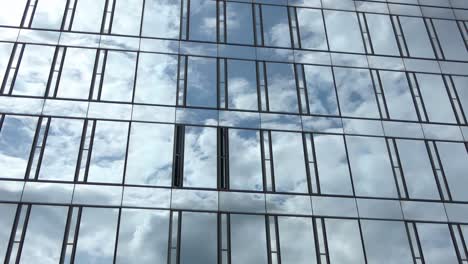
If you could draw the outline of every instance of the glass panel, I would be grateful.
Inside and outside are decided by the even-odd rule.
[[[13,47],[13,44],[11,43],[0,43],[0,82],[2,82],[4,78],[5,72],[7,68],[10,57],[11,52]]]
[[[391,21],[389,15],[366,14],[366,19],[369,30],[369,34],[371,38],[373,48],[375,54],[390,55],[399,56],[399,52],[395,37],[395,35]]]
[[[388,221],[383,221],[361,220],[362,232],[366,251],[367,263],[372,264],[386,263],[391,264],[408,264],[413,263],[412,255],[404,222]]]
[[[396,139],[397,146],[400,157],[401,164],[405,178],[406,184],[410,198],[423,199],[440,199],[431,164],[425,143],[423,141]]]
[[[119,228],[118,249],[117,247],[116,263],[139,263],[143,264],[162,263],[167,263],[168,240],[169,232],[169,211],[130,209],[122,209]]]
[[[361,196],[390,197],[397,198],[397,192],[391,163],[389,159],[386,143],[384,138],[372,137],[368,137],[346,136],[346,140],[349,154],[349,158],[356,195]]]
[[[424,257],[425,263],[429,264],[436,263],[459,263],[457,258],[452,240],[448,226],[449,225],[443,224],[416,223],[416,225]]]
[[[452,20],[445,20],[433,19],[432,21],[435,29],[438,36],[439,41],[444,54],[445,58],[451,60],[468,60],[468,54],[463,38],[456,21]]]
[[[228,43],[245,44],[254,44],[253,26],[252,11],[252,5],[248,4],[239,3],[231,2],[226,2],[226,29],[227,41]]]
[[[400,17],[400,21],[403,32],[409,52],[410,56],[414,57],[429,58],[435,58],[433,50],[431,44],[424,22],[422,18],[412,17]]]
[[[133,52],[125,52],[109,51],[107,54],[104,77],[101,94],[101,100],[131,102],[132,98],[137,55]]]
[[[76,7],[74,14],[74,18],[73,21],[72,30],[76,31],[93,32],[100,32],[101,28],[102,18],[105,6],[106,0],[75,0],[78,1]]]
[[[380,117],[370,73],[368,69],[361,69],[343,68],[335,67],[334,70],[336,84],[338,96],[340,103],[342,115],[353,117],[357,117],[378,118]]]
[[[83,128],[83,120],[69,119],[53,118],[50,123],[45,147],[38,179],[62,180],[67,181],[73,181],[74,179]]]
[[[230,221],[231,255],[231,264],[264,264],[268,263],[267,258],[267,249],[265,216],[261,215],[246,215],[230,214]]]
[[[229,181],[230,189],[245,190],[256,190],[261,191],[263,189],[262,166],[260,144],[260,136],[258,131],[252,130],[229,129],[228,137],[229,143]]]
[[[299,27],[301,46],[301,48],[306,49],[312,49],[327,50],[328,48],[326,36],[325,31],[324,22],[321,10],[315,9],[297,8],[297,16]]]
[[[418,119],[414,106],[413,100],[408,83],[408,81],[404,72],[388,71],[380,71],[379,73],[385,95],[386,102],[389,113],[390,119],[397,119],[406,120],[417,121]]]
[[[151,37],[172,38],[179,38],[180,18],[180,4],[181,0],[145,0],[143,19],[142,26],[142,35]]]
[[[314,232],[311,218],[287,217],[278,217],[278,223],[281,257],[281,263],[286,264],[311,264],[316,263],[316,257],[314,236]]]
[[[54,47],[49,46],[31,45],[26,45],[24,51],[17,74],[12,94],[15,95],[44,96],[48,80],[48,78],[54,54]]]
[[[59,263],[68,211],[67,207],[37,205],[33,205],[31,209],[22,251],[20,263],[37,263],[39,259],[41,263]]]
[[[263,33],[264,43],[266,46],[291,47],[291,43],[287,10],[287,8],[283,6],[277,6],[261,5],[262,11]]]
[[[97,121],[94,136],[90,164],[89,166],[88,181],[92,182],[122,183],[125,155],[126,151],[128,128],[128,123],[124,122],[102,121]]]
[[[187,85],[186,102],[188,106],[213,107],[217,107],[217,63],[216,59],[211,58],[189,57],[188,61]]]
[[[118,209],[106,208],[98,208],[84,207],[82,211],[80,227],[76,247],[76,253],[74,261],[75,264],[82,264],[97,263],[102,264],[113,263],[114,250],[115,246],[116,234],[118,215]]]
[[[185,129],[184,164],[183,168],[184,170],[184,180],[183,185],[186,187],[196,187],[217,188],[217,148],[216,144],[217,132],[217,128],[205,127],[196,127],[186,126]]]
[[[302,135],[298,133],[280,132],[271,132],[271,140],[274,165],[274,175],[276,191],[281,192],[295,192],[304,193],[308,192],[307,176],[305,166],[304,151],[302,141]]]
[[[455,86],[459,101],[462,105],[465,116],[466,117],[468,118],[468,77],[460,76],[452,76],[453,80]]]
[[[164,105],[175,105],[176,101],[177,74],[178,66],[177,56],[173,56],[164,54],[140,53],[139,56],[137,76],[135,91],[135,103],[161,104]]]
[[[0,133],[0,178],[24,178],[36,128],[37,122],[37,118],[31,117],[6,116],[3,122]]]
[[[172,172],[173,148],[174,126],[167,124],[137,123],[135,122],[131,124],[130,140],[128,153],[125,183],[130,184],[169,186],[171,185]]]
[[[350,264],[361,263],[359,264],[365,263],[359,229],[358,222],[354,220],[334,219],[325,219],[325,223],[328,246],[330,259],[330,263],[345,263]]]
[[[463,201],[468,201],[468,192],[466,192],[466,187],[464,187],[468,185],[468,177],[466,177],[466,173],[468,170],[468,154],[465,145],[461,143],[441,142],[436,143],[440,157],[445,175],[448,182],[449,187],[451,195],[454,200]]]
[[[217,263],[217,214],[213,213],[203,213],[183,212],[182,214],[180,250],[180,264],[204,264]]]
[[[191,40],[208,41],[216,41],[216,20],[217,22],[216,13],[216,2],[211,0],[190,0],[190,16],[189,35]]]
[[[57,97],[81,99],[89,99],[89,94],[95,61],[96,51],[91,49],[67,48],[64,61],[57,93]]]
[[[430,121],[435,122],[452,123],[456,123],[456,121],[452,107],[450,101],[442,76],[438,75],[428,74],[416,74],[417,79],[426,111]]]
[[[0,8],[0,24],[2,25],[13,26],[18,26],[20,25],[24,10],[26,6],[27,2],[27,0],[17,0],[13,1],[8,1],[8,5],[6,1],[2,3],[2,8]]]
[[[326,25],[330,48],[330,50],[337,51],[351,52],[364,53],[364,48],[362,38],[356,13],[352,12],[335,11],[329,10],[324,10],[325,21]]]
[[[143,4],[144,0],[115,0],[114,15],[112,23],[112,27],[111,31],[113,34],[140,35],[140,27],[142,12]],[[161,13],[157,14],[161,16]]]
[[[228,109],[237,109],[258,111],[257,85],[256,72],[256,66],[254,61],[228,60],[227,63],[227,74],[228,96]]]
[[[0,228],[0,260],[3,260],[5,256],[7,250],[13,224],[16,212],[17,206],[18,205],[10,204],[0,204],[0,226],[2,226],[2,228]]]
[[[61,28],[62,21],[66,6],[67,0],[38,0],[34,14],[33,22],[32,23],[32,27],[37,28],[55,29],[58,30]]]
[[[321,193],[326,194],[331,194],[352,195],[353,193],[350,174],[349,172],[347,156],[343,137],[335,135],[326,135],[314,134],[314,139],[318,172],[318,176],[320,184]]]
[[[322,66],[304,65],[304,70],[307,88],[310,112],[312,114],[335,115],[339,114],[335,88],[334,83],[331,67]]]
[[[270,111],[281,112],[289,112],[296,113],[299,111],[297,90],[296,85],[293,64],[277,63],[267,63],[267,69],[268,95],[269,105]]]

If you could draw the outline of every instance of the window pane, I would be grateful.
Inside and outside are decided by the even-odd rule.
[[[161,54],[145,53],[140,53],[139,57],[138,66],[137,78],[135,90],[135,103],[161,104],[164,105],[175,105],[176,101],[177,75],[177,56]]]
[[[304,70],[307,88],[310,112],[312,114],[335,115],[339,114],[335,88],[333,78],[332,71],[330,67],[322,66],[304,65]]]
[[[204,264],[217,263],[217,214],[213,213],[202,213],[182,212],[180,254],[180,264]]]
[[[292,64],[278,63],[267,63],[267,84],[269,105],[270,111],[281,112],[289,112],[296,113],[299,111],[298,104],[298,98],[293,65]]]
[[[67,48],[66,50],[65,57],[58,87],[57,97],[81,99],[89,99],[89,94],[95,61],[96,51],[91,49]]]
[[[301,48],[310,49],[314,49],[327,50],[328,48],[323,19],[321,10],[315,9],[297,8],[297,16],[299,27],[301,46]]]
[[[378,118],[380,117],[370,73],[368,69],[361,69],[341,68],[335,67],[334,71],[337,90],[339,100],[342,114],[344,116],[357,117]]]
[[[32,23],[32,27],[37,28],[55,29],[59,30],[61,28],[62,20],[65,11],[67,0],[38,0],[34,14],[33,22]]]
[[[409,195],[410,198],[423,199],[440,199],[430,159],[424,141],[408,140],[398,139],[396,141],[402,167]]]
[[[106,0],[75,0],[78,1],[75,9],[73,22],[72,29],[73,31],[96,32],[100,32],[101,28],[102,18],[105,6]]]
[[[80,227],[76,247],[75,264],[87,264],[91,263],[108,264],[113,263],[114,250],[115,246],[116,234],[118,215],[118,209],[106,208],[98,208],[84,207],[82,211]]]
[[[392,119],[396,119],[416,121],[418,120],[414,105],[413,100],[405,73],[401,72],[391,71],[380,71],[379,73],[385,95],[386,103],[389,113],[389,117]]]
[[[97,121],[94,136],[90,164],[89,166],[88,181],[92,182],[122,183],[124,163],[127,141],[128,127],[128,123],[124,122],[102,121]]]
[[[410,17],[400,17],[400,21],[403,32],[406,42],[407,47],[409,51],[410,56],[414,57],[429,58],[435,58],[433,50],[431,44],[424,22],[422,18]]]
[[[2,8],[0,8],[0,24],[2,25],[13,26],[19,26],[27,3],[27,0],[17,0],[13,1],[8,1],[8,5],[6,0],[4,3],[3,1]]]
[[[29,218],[21,256],[21,263],[37,263],[39,259],[41,263],[47,264],[48,263],[59,263],[62,248],[65,226],[67,219],[68,207],[56,206],[32,205],[31,212]]]
[[[228,96],[228,107],[231,109],[237,109],[258,111],[257,85],[256,72],[256,66],[254,61],[232,60],[227,60],[227,74]]]
[[[456,123],[456,120],[454,114],[446,88],[443,80],[440,75],[426,74],[416,74],[417,79],[426,111],[430,121],[435,122],[452,123]]]
[[[453,80],[455,86],[459,101],[462,105],[465,116],[468,118],[468,77],[458,76],[452,76]]]
[[[196,127],[186,126],[185,129],[184,164],[183,168],[184,172],[184,180],[183,185],[186,187],[194,187],[217,188],[217,149],[216,145],[217,129],[209,127]]]
[[[362,42],[362,38],[357,17],[354,12],[346,12],[340,11],[324,10],[325,21],[326,25],[330,48],[330,50],[334,51],[355,52],[360,53],[364,53],[364,47]]]
[[[101,94],[101,100],[131,102],[133,93],[134,79],[137,55],[133,52],[125,52],[109,51],[107,54],[104,77]]]
[[[174,125],[164,124],[141,123],[133,122],[131,126],[130,139],[128,153],[125,181],[128,184],[154,185],[163,186],[171,186],[173,151],[173,147]]]
[[[216,59],[211,58],[189,57],[188,61],[187,85],[186,103],[188,106],[211,107],[217,107],[217,63]]]
[[[343,137],[335,135],[326,135],[314,134],[314,140],[316,155],[318,172],[318,176],[320,184],[320,189],[323,194],[330,194],[351,195],[353,194],[352,190],[351,179],[348,166],[348,161]]]
[[[263,31],[264,45],[268,46],[287,47],[291,47],[290,33],[289,28],[288,16],[286,7],[279,6],[261,5],[262,13]]]
[[[179,38],[180,30],[180,0],[145,0],[143,20],[142,29],[142,35],[144,36],[166,38]]]
[[[2,226],[2,228],[0,228],[0,260],[3,260],[5,256],[7,250],[13,224],[16,212],[17,206],[18,205],[10,204],[0,204],[0,226]]]
[[[468,60],[468,52],[456,21],[452,20],[447,20],[433,19],[432,21],[435,29],[438,36],[439,41],[444,54],[445,58],[449,60]]]
[[[370,38],[371,38],[373,49],[375,54],[390,55],[399,56],[399,52],[394,33],[393,27],[389,15],[366,14],[366,20],[368,25]]]
[[[209,41],[216,41],[216,20],[217,22],[216,13],[216,2],[211,0],[190,0],[190,23],[189,28],[190,40]]]
[[[258,131],[237,129],[229,129],[228,139],[229,141],[229,183],[230,189],[247,190],[263,190],[262,165],[260,145],[260,136]]]
[[[378,264],[382,263],[391,264],[408,264],[413,263],[412,255],[404,222],[388,221],[383,221],[361,220],[362,232],[366,251],[367,263],[372,264]]]
[[[140,27],[141,19],[143,4],[144,0],[116,0],[114,10],[111,33],[115,34],[138,35],[140,34]]]
[[[287,217],[278,217],[278,224],[281,255],[281,263],[286,264],[311,264],[316,263],[316,257],[314,236],[314,232],[311,218]]]
[[[11,52],[13,47],[13,44],[11,43],[0,43],[0,82],[2,82],[4,78],[5,72],[7,68],[10,57]]]
[[[308,192],[308,188],[303,146],[302,135],[298,133],[280,132],[271,132],[271,139],[274,167],[274,175],[276,191],[281,192],[291,192],[304,193]]]
[[[167,263],[168,240],[169,234],[169,211],[132,209],[122,209],[119,228],[118,249],[117,247],[116,263],[139,263],[144,264],[163,263]]]
[[[15,95],[44,96],[48,80],[48,78],[54,54],[54,47],[37,45],[26,45],[24,51],[17,74],[12,94]]]
[[[226,2],[226,27],[227,41],[228,43],[247,44],[254,44],[253,28],[252,9],[252,5],[248,4],[239,3],[231,2]]]
[[[40,170],[39,175],[39,179],[61,180],[68,181],[73,181],[74,179],[83,128],[83,120],[71,119],[53,118],[50,122],[50,126],[49,128]]]
[[[447,224],[443,224],[416,223],[417,229],[424,257],[425,263],[430,264],[441,263],[445,263],[449,264],[454,263],[459,263],[457,259],[455,251],[449,229]]]
[[[466,190],[466,186],[468,186],[468,177],[465,175],[468,170],[468,154],[464,144],[460,143],[442,142],[437,142],[436,144],[440,157],[445,175],[448,182],[449,187],[451,195],[454,200],[463,201],[468,201],[468,193]]]
[[[265,222],[265,216],[261,215],[246,215],[230,214],[230,227],[231,249],[231,264],[267,264],[267,248]]]
[[[361,264],[365,263],[359,229],[358,222],[354,220],[334,219],[325,219],[326,232],[329,252],[330,259],[330,263],[334,263]]]
[[[349,153],[349,158],[356,195],[361,196],[388,197],[397,198],[397,192],[391,163],[389,159],[386,143],[384,138],[370,137],[346,136],[346,140]]]
[[[36,128],[37,122],[37,118],[31,117],[6,116],[0,131],[0,178],[24,178]]]

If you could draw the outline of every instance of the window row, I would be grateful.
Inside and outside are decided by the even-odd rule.
[[[468,147],[463,143],[342,135],[318,134],[194,126],[132,122],[13,116],[2,116],[0,135],[0,178],[11,179],[119,184],[184,188],[205,188],[209,189],[288,193],[299,193],[411,199],[468,201],[468,176]]]
[[[245,264],[280,263],[287,264],[310,263],[348,263],[352,264],[373,263],[463,263],[467,262],[468,225],[391,221],[256,215],[223,213],[205,213],[199,212],[114,208],[74,207],[37,205],[0,204],[0,222],[2,226],[0,233],[0,260],[5,259],[5,263],[79,263],[171,263],[177,264],[240,263]]]
[[[2,82],[0,94],[7,95],[106,101],[131,103],[213,108],[221,109],[309,114],[383,119],[466,124],[468,115],[468,77],[378,70],[269,62],[147,53],[17,44],[0,43],[0,67]]]
[[[180,0],[176,1],[156,0],[112,0],[108,1],[76,0],[72,1],[62,0],[19,0],[2,8],[0,12],[0,25],[18,26],[47,29],[130,35],[174,39],[279,47],[287,47],[318,50],[323,50],[425,58],[456,60],[468,60],[468,38],[467,33],[468,22],[414,17],[392,16],[380,14],[315,9],[207,0]]]

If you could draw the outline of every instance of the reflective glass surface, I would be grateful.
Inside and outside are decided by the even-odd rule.
[[[9,1],[8,6],[0,9],[0,23],[1,25],[14,26],[19,26],[23,13],[27,3],[27,0],[17,0],[19,1],[10,2]]]
[[[144,3],[142,27],[142,36],[154,37],[167,38],[178,38],[180,33],[180,15],[181,1],[161,0],[145,0]]]
[[[249,215],[231,214],[230,217],[231,259],[231,263],[236,264],[246,263],[247,264],[264,264],[268,263],[266,233],[265,216],[259,215]]]
[[[263,32],[264,45],[268,46],[285,47],[291,47],[290,31],[289,26],[288,19],[288,15],[286,7],[282,6],[278,6],[262,5],[261,8],[262,12]]]
[[[191,0],[190,13],[189,39],[193,40],[204,41],[216,41],[216,16],[217,12],[216,7],[216,2],[209,0]]]
[[[149,3],[151,1],[141,0],[116,0],[115,2],[113,23],[112,24],[111,32],[116,34],[133,35],[140,35],[140,26],[142,13],[143,3],[147,2]]]
[[[457,76],[453,76],[453,80],[456,90],[456,92],[458,96],[463,109],[463,112],[466,117],[468,117],[468,77]]]
[[[130,184],[148,185],[167,186],[171,185],[173,155],[173,146],[174,126],[165,124],[138,123],[134,122],[131,126],[125,178],[125,183]]]
[[[11,228],[13,225],[17,206],[12,204],[0,204],[0,223],[3,228],[0,229],[0,259],[4,259],[8,246],[8,241],[10,237],[11,233]]]
[[[299,111],[298,107],[298,98],[293,65],[292,64],[276,63],[268,63],[266,69],[267,67],[268,98],[270,111],[283,112],[290,112],[295,113]]]
[[[418,223],[417,228],[418,234],[421,242],[421,246],[425,260],[425,263],[438,263],[442,262],[447,263],[459,263],[457,259],[456,253],[453,244],[448,226],[445,224],[440,224]]]
[[[216,59],[196,57],[189,57],[187,74],[186,103],[188,106],[211,107],[217,107],[217,79],[216,75],[217,69],[217,64]]]
[[[251,61],[237,60],[227,60],[227,75],[228,99],[228,108],[232,109],[251,110],[255,111],[258,110],[257,84],[256,69],[255,62]]]
[[[297,17],[299,25],[301,46],[304,49],[312,49],[327,50],[328,46],[326,37],[325,32],[324,22],[321,10],[312,9],[300,8],[297,11]]]
[[[278,217],[278,222],[281,256],[281,263],[287,264],[316,263],[316,257],[314,236],[314,232],[312,224],[312,219],[308,218],[290,217]]]
[[[390,55],[398,56],[399,52],[394,32],[391,21],[389,16],[385,15],[373,14],[366,14],[366,18],[367,24],[369,28],[369,33],[372,43],[373,50],[375,54]]]
[[[180,264],[203,263],[217,263],[217,219],[216,214],[208,213],[201,213],[186,212],[182,213],[180,251]]]
[[[336,11],[330,10],[324,10],[325,25],[326,25],[328,37],[330,48],[330,50],[334,51],[353,52],[360,53],[364,53],[364,48],[360,32],[359,23],[356,14],[351,12]]]
[[[466,47],[466,43],[464,43],[463,38],[456,21],[436,19],[434,19],[433,24],[436,32],[439,37],[440,44],[442,48],[445,58],[451,60],[468,60],[468,52]]]
[[[385,96],[387,108],[389,112],[389,117],[392,119],[397,119],[406,120],[417,121],[418,119],[414,105],[412,96],[405,73],[401,72],[393,71],[379,71],[380,78]]]
[[[468,183],[468,179],[466,176],[466,172],[468,169],[468,154],[466,148],[464,144],[447,142],[437,142],[436,144],[440,157],[445,176],[448,182],[452,197],[455,200],[468,201],[468,194],[465,190],[464,186]]]
[[[226,2],[226,38],[228,43],[245,44],[254,44],[253,24],[252,7],[250,4],[239,3],[233,2]]]
[[[325,222],[326,231],[328,243],[328,247],[330,259],[330,263],[358,263],[360,264],[365,263],[359,228],[358,222],[354,220],[332,219],[326,219]]]
[[[103,14],[105,8],[106,2],[105,0],[78,0],[74,14],[74,17],[72,26],[72,30],[76,31],[99,32],[101,31],[101,27]]]
[[[36,5],[36,9],[34,15],[32,27],[52,29],[60,29],[61,27],[63,16],[65,9],[67,1],[65,0],[39,0]]]
[[[104,70],[104,74],[101,95],[101,100],[131,102],[132,100],[134,81],[135,69],[137,57],[136,53],[130,52],[118,52],[108,51],[106,59],[106,65]]]
[[[435,58],[434,53],[427,31],[426,27],[422,18],[414,17],[404,17],[400,17],[400,21],[403,32],[409,52],[409,55],[413,57],[430,58]]]
[[[310,112],[312,114],[337,115],[339,114],[338,105],[332,71],[330,67],[309,65],[304,65],[304,72],[306,81],[308,96]]]

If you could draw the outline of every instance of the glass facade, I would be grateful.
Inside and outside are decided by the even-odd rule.
[[[255,264],[468,263],[468,0],[14,0],[0,0],[0,261],[6,263],[80,263]]]

